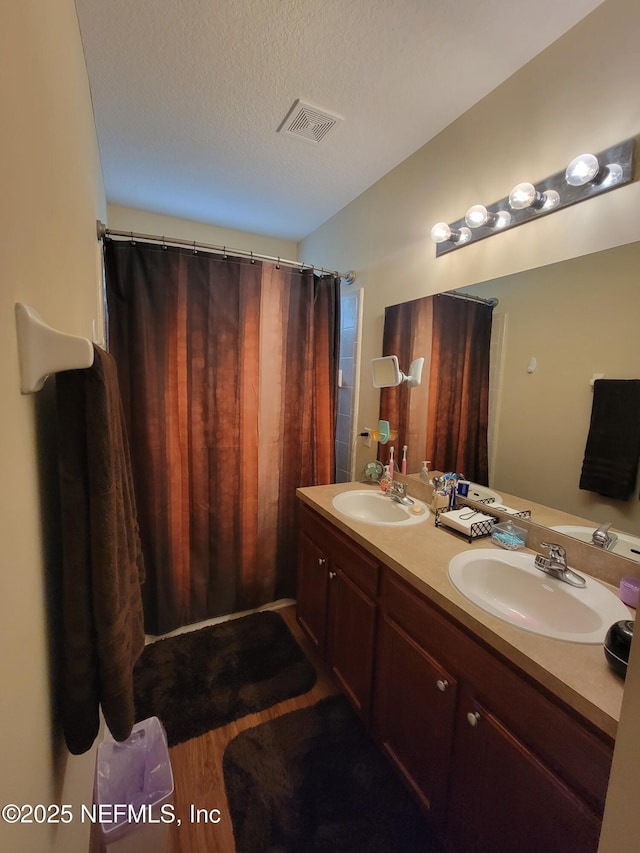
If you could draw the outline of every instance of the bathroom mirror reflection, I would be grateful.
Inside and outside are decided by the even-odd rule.
[[[377,388],[394,387],[398,385],[402,382],[402,375],[400,371],[397,357],[394,355],[371,359],[371,363],[373,387]]]
[[[640,379],[639,288],[640,242],[477,284],[458,291],[487,299],[498,298],[493,314],[489,406],[489,487],[600,523],[610,520],[618,530],[640,535],[640,481],[629,501],[614,500],[578,488],[591,414],[593,396],[592,377],[601,374],[610,379]],[[416,388],[410,399],[411,408],[421,406],[421,390]]]

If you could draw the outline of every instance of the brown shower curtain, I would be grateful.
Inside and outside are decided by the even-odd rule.
[[[440,294],[388,307],[385,311],[383,346],[383,355],[398,355],[401,369],[408,370],[411,360],[423,356],[425,360],[421,385],[412,390],[406,384],[381,390],[380,416],[399,432],[395,441],[396,459],[401,459],[403,444],[408,445],[408,473],[419,471],[422,460],[431,460],[431,470],[455,471],[480,484],[488,484],[488,452],[487,441],[490,343],[493,307],[487,304]],[[388,456],[388,446],[380,446],[379,458],[386,463]]]
[[[339,334],[339,279],[243,259],[160,245],[107,240],[105,250],[110,349],[118,364],[122,396],[130,434],[141,534],[147,574],[144,590],[145,629],[158,634],[206,618],[246,609],[295,594],[296,487],[333,482]]]

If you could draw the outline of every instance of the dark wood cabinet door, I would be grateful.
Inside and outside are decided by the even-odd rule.
[[[448,800],[447,836],[454,850],[460,853],[564,853],[596,853],[598,846],[600,820],[580,798],[488,710],[469,696],[464,696],[459,704]]]
[[[302,531],[299,538],[299,551],[297,589],[297,619],[312,643],[320,653],[324,656],[326,645],[327,603],[329,572],[327,556],[319,546]]]
[[[329,589],[329,630],[327,655],[329,666],[341,687],[365,721],[369,720],[377,607],[375,602],[368,596],[334,563],[330,574]]]
[[[454,724],[457,686],[455,678],[448,672],[391,619],[384,616],[379,625],[375,679],[374,726],[376,737],[385,751],[403,775],[430,814],[434,828],[439,829],[443,823],[446,800],[446,784]]]

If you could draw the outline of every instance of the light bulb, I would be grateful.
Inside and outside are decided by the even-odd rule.
[[[560,196],[555,190],[551,190],[541,193],[529,182],[523,182],[515,186],[509,196],[509,203],[512,209],[517,210],[532,208],[535,210],[548,210],[557,206],[560,201]]]
[[[572,160],[566,168],[565,177],[566,182],[572,186],[582,186],[593,181],[597,176],[600,170],[600,166],[597,157],[591,154],[587,153],[580,155]]]
[[[495,215],[495,220],[492,226],[495,230],[498,230],[506,227],[511,224],[512,217],[510,212],[505,210],[500,210]]]
[[[610,164],[605,167],[605,171],[606,173],[603,179],[598,181],[599,186],[604,187],[612,186],[620,181],[623,176],[623,170],[622,166],[616,163],[617,164]]]
[[[518,210],[525,209],[532,206],[536,198],[537,192],[533,184],[526,182],[522,182],[515,186],[512,190],[509,196],[509,204],[512,209]]]
[[[474,228],[484,225],[488,222],[490,215],[484,205],[476,204],[468,209],[465,216],[465,221],[469,227]]]
[[[486,225],[493,229],[500,229],[505,227],[511,223],[511,214],[507,211],[499,211],[495,213],[489,212],[485,206],[478,204],[469,208],[465,216],[465,220],[468,226],[475,228]]]
[[[470,229],[464,226],[457,230],[452,230],[446,222],[438,222],[431,228],[431,237],[434,242],[439,243],[450,241],[456,243],[465,243],[472,237]]]
[[[438,222],[431,228],[431,237],[434,242],[439,243],[445,242],[451,239],[452,232],[450,226],[445,222]]]
[[[560,196],[558,192],[554,190],[548,190],[543,193],[544,202],[541,209],[544,210],[550,210],[558,206],[560,202]]]

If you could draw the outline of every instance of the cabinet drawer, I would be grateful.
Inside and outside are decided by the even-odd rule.
[[[384,610],[388,617],[398,624],[412,639],[439,659],[448,663],[456,663],[458,659],[463,660],[467,651],[466,646],[467,638],[446,619],[442,616],[412,588],[390,571],[385,571],[382,583],[382,598]],[[465,644],[458,654],[457,646],[461,643]]]

